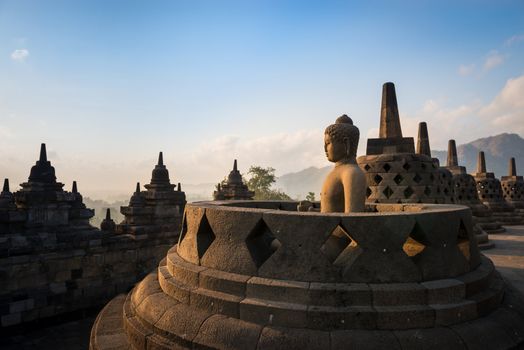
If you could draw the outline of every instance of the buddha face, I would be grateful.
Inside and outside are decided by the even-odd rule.
[[[337,162],[347,157],[348,152],[347,151],[347,146],[345,142],[337,140],[333,140],[331,136],[327,133],[325,134],[324,143],[325,152],[327,159],[331,162]]]

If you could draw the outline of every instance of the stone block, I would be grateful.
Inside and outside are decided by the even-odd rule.
[[[266,326],[262,331],[258,343],[257,350],[277,350],[300,349],[322,350],[330,348],[330,343],[329,332],[319,331],[308,329],[282,328],[278,327],[272,327]]]
[[[496,322],[489,317],[483,317],[470,322],[466,322],[450,326],[451,329],[460,337],[467,348],[472,350],[495,349],[509,349],[514,348],[517,344],[511,336],[511,331],[508,331],[504,325]]]
[[[6,327],[16,325],[20,323],[21,323],[22,318],[21,317],[21,313],[11,313],[13,314],[9,314],[1,316],[0,319],[2,327]]]
[[[428,305],[435,311],[435,324],[438,326],[446,326],[475,319],[478,315],[477,314],[477,307],[475,303],[471,301],[462,301],[462,302],[451,304],[432,304]]]
[[[218,270],[213,270],[209,269],[204,271],[200,272],[199,277],[199,284],[200,288],[203,288],[236,295],[240,296],[244,296],[246,291],[246,283],[250,278],[250,276],[235,274],[230,273]]]
[[[350,306],[346,307],[322,306],[309,306],[307,316],[308,328],[319,329],[375,329],[377,325],[376,321],[377,315],[374,309],[370,306]]]
[[[135,307],[139,305],[148,295],[155,293],[161,292],[161,289],[157,279],[158,277],[156,273],[152,273],[147,276],[139,283],[137,284],[132,293],[131,300]]]
[[[400,350],[402,349],[398,341],[392,331],[368,330],[338,330],[331,332],[331,349],[344,349],[367,350],[385,349],[392,350]]]
[[[340,283],[332,284],[312,282],[310,285],[308,293],[310,302],[311,305],[330,306],[340,306],[363,305],[372,305],[372,294],[368,284],[360,283]]]
[[[251,277],[246,284],[246,295],[248,298],[252,298],[284,302],[300,303],[307,304],[309,301],[308,291],[309,287],[309,282],[303,282],[283,280],[279,280],[257,277]]]
[[[181,345],[187,347],[191,346],[190,342],[195,338],[202,324],[211,314],[204,311],[192,308],[184,304],[178,304],[168,308],[155,325],[158,333],[171,339],[180,338],[176,341]]]
[[[198,288],[191,291],[190,298],[190,305],[203,310],[213,313],[218,313],[237,318],[239,317],[239,304],[243,297],[241,297],[225,293]]]
[[[422,286],[426,288],[427,300],[428,304],[447,304],[457,302],[465,298],[465,284],[459,280],[453,279],[440,279],[442,280],[429,281],[421,283]]]
[[[417,305],[415,306],[376,306],[374,307],[377,312],[377,329],[399,329],[420,328],[433,327],[435,323],[435,311],[428,306]]]
[[[230,349],[234,348],[245,349],[256,349],[259,337],[262,330],[262,326],[227,317],[222,315],[213,315],[206,320],[202,325],[197,335],[194,340],[195,348],[207,348]]]
[[[439,350],[443,349],[450,350],[464,350],[464,345],[460,337],[451,330],[447,328],[437,327],[438,328],[420,329],[413,330],[395,331],[394,333],[402,349],[416,349]]]
[[[299,328],[307,326],[307,306],[305,305],[280,302],[269,302],[258,299],[247,298],[240,302],[240,319],[264,325],[273,325]]]
[[[389,306],[412,305],[423,305],[427,304],[426,293],[426,289],[421,284],[415,283],[387,283],[382,284],[369,284],[373,297],[373,306]]]
[[[204,271],[208,268],[190,263],[189,263],[184,260],[176,253],[169,254],[167,257],[166,265],[168,269],[172,276],[181,282],[193,286],[199,286],[199,276],[200,272]]]

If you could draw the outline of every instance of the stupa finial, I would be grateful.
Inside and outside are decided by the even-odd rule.
[[[399,116],[395,87],[392,82],[387,82],[383,85],[381,109],[380,127],[379,138],[402,138],[402,133]]]
[[[42,142],[40,150],[40,154],[39,161],[42,162],[46,162],[47,160],[46,144]]]
[[[417,154],[423,154],[429,156],[427,157],[431,157],[431,151],[429,141],[429,137],[428,133],[427,124],[426,122],[420,122],[419,125],[418,133],[417,150],[416,149]]]
[[[3,188],[2,192],[10,192],[9,187],[9,180],[10,179],[6,178],[4,180]]]
[[[480,151],[478,155],[477,168],[477,173],[486,173],[486,168],[485,155],[483,151]]]
[[[237,172],[235,171],[238,171],[237,168],[237,160],[236,159],[234,160],[233,171]]]
[[[177,191],[181,192],[180,191],[182,190],[181,185],[181,184],[182,183],[178,182],[177,187]]]
[[[156,165],[164,165],[163,162],[163,152],[159,152],[158,160],[158,164]]]
[[[106,220],[111,220],[110,208],[107,208],[106,211]]]
[[[75,181],[73,181],[72,188],[72,193],[78,193],[77,186],[77,182]]]
[[[138,182],[137,181],[135,193],[138,194],[140,193],[140,183]]]
[[[449,167],[454,166],[458,166],[458,161],[456,144],[455,140],[452,139],[448,141],[447,166]]]
[[[516,164],[514,156],[513,158],[512,156],[509,162],[508,171],[508,175],[511,176],[517,176],[516,168]]]

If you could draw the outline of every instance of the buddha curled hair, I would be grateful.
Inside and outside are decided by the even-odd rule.
[[[329,125],[325,130],[325,134],[329,135],[332,141],[337,142],[344,142],[344,139],[348,139],[350,148],[348,151],[348,156],[355,157],[359,140],[359,129],[353,125],[353,122],[351,118],[344,114],[336,119],[335,124]]]

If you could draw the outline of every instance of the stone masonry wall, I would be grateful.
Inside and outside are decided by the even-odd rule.
[[[88,308],[104,304],[117,294],[128,291],[133,285],[156,267],[169,248],[177,242],[178,232],[163,232],[140,239],[129,235],[120,235],[110,234],[93,229],[70,232],[46,232],[0,235],[0,325],[5,327]]]

